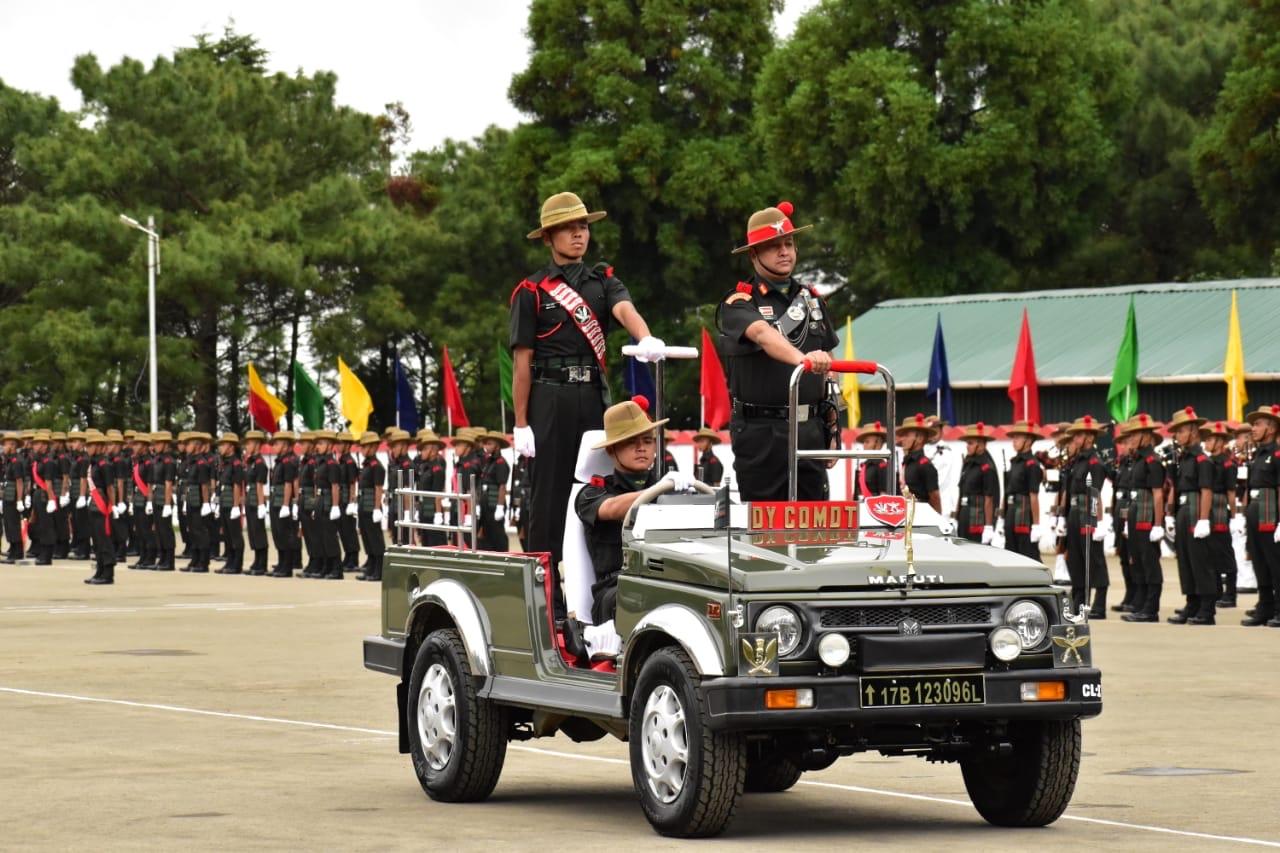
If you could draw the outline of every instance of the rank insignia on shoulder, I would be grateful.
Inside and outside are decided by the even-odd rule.
[[[736,286],[736,292],[750,294],[752,289],[751,285],[745,282],[739,282]]]
[[[605,481],[603,477],[597,476],[592,476],[588,484],[594,487],[601,487],[605,486]]]
[[[733,293],[725,300],[725,304],[734,304],[739,302],[750,301],[751,296],[741,293]]]

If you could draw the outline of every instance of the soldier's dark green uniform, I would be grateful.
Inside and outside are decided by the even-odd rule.
[[[1087,602],[1085,553],[1088,548],[1088,564],[1089,586],[1096,590],[1089,616],[1095,619],[1106,619],[1106,592],[1109,585],[1109,575],[1103,543],[1093,538],[1102,510],[1095,497],[1102,488],[1105,480],[1113,477],[1113,472],[1103,464],[1096,449],[1091,445],[1076,452],[1062,471],[1067,508],[1066,519],[1066,559],[1072,587],[1072,612],[1076,613]],[[1080,433],[1097,435],[1101,425],[1088,414],[1071,425],[1067,432],[1073,436]]]
[[[507,552],[509,547],[505,526],[505,514],[506,510],[505,491],[511,468],[501,453],[501,449],[508,446],[505,436],[495,433],[487,433],[477,438],[482,446],[492,448],[489,452],[483,449],[479,453],[477,474],[480,486],[479,547],[484,550]]]
[[[1128,622],[1157,622],[1163,583],[1160,541],[1164,538],[1162,522],[1165,475],[1165,468],[1154,448],[1155,431],[1160,425],[1143,412],[1130,420],[1121,430],[1137,435],[1137,442],[1129,472],[1130,499],[1126,523],[1126,537],[1135,592],[1131,602],[1136,609],[1121,618]]]
[[[346,431],[337,435],[338,446],[334,449],[339,468],[338,478],[341,515],[338,524],[338,533],[343,552],[342,565],[344,570],[355,570],[359,568],[359,560],[358,507],[355,501],[355,493],[360,469],[350,451],[350,446],[356,438]]]
[[[1043,468],[1029,446],[1024,450],[1017,453],[1010,459],[1004,480],[1004,499],[1003,512],[1006,549],[1037,560],[1041,560],[1039,544],[1031,536],[1032,528],[1037,525],[1038,519],[1033,511],[1033,503],[1038,503],[1038,496],[1043,477]],[[1016,434],[1015,429],[1033,439],[1037,437],[1032,425],[1024,422],[1006,430],[1006,434],[1013,438]]]
[[[171,571],[175,570],[176,544],[174,525],[177,510],[175,504],[181,505],[183,498],[177,483],[178,462],[171,448],[171,432],[159,431],[153,435],[153,453],[149,480],[157,559],[153,569],[159,571]]]
[[[260,442],[265,441],[265,435],[257,431],[248,431],[244,437],[245,451],[244,516],[249,548],[254,554],[254,559],[248,570],[249,575],[262,576],[267,573],[268,549],[267,526],[270,513],[269,485],[269,471],[264,457],[260,450]]]
[[[89,516],[92,546],[96,562],[95,574],[84,582],[93,585],[112,584],[114,580],[114,568],[116,556],[112,531],[114,508],[116,501],[116,468],[112,457],[104,451],[109,441],[105,436],[98,435],[88,438],[89,445],[98,447],[100,452],[90,458],[87,474],[90,491],[90,507]]]
[[[361,580],[380,581],[382,574],[382,562],[386,547],[382,526],[381,491],[385,484],[386,472],[376,453],[381,439],[376,433],[367,432],[359,439],[364,458],[358,481],[359,527],[365,552],[368,559],[367,569],[357,578]]]
[[[16,433],[7,433],[5,437],[3,458],[0,462],[3,473],[3,482],[0,486],[0,502],[4,503],[2,508],[4,536],[8,543],[8,550],[3,562],[12,564],[23,558],[25,552],[22,529],[23,513],[23,502],[26,494],[22,458],[18,448],[18,439]]]
[[[239,574],[243,572],[244,539],[243,535],[244,493],[246,478],[244,463],[239,454],[239,437],[234,433],[224,433],[219,439],[219,465],[217,471],[216,501],[219,508],[218,517],[225,550],[226,564],[217,572],[224,574]]]
[[[156,532],[158,519],[151,498],[151,484],[154,456],[149,447],[152,439],[148,434],[135,435],[135,443],[144,444],[148,449],[135,453],[132,461],[130,502],[135,537],[139,555],[138,561],[129,567],[132,569],[151,569],[157,564],[158,558],[157,536]]]
[[[188,453],[184,499],[188,521],[187,535],[192,556],[190,563],[180,570],[201,573],[208,572],[211,556],[210,521],[212,517],[212,505],[210,501],[213,478],[213,467],[202,447],[204,433],[198,433],[188,444]]]
[[[299,462],[294,450],[295,434],[289,431],[281,431],[274,434],[272,441],[275,451],[274,463],[270,473],[270,508],[271,528],[279,560],[272,573],[272,577],[292,577],[295,569],[301,568],[301,556],[297,521],[293,513],[296,507],[296,491],[299,472]]]

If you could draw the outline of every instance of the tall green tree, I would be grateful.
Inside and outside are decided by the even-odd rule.
[[[760,134],[771,162],[817,207],[830,254],[819,263],[849,278],[845,294],[875,301],[885,296],[1011,289],[1032,285],[1100,219],[1100,196],[1114,151],[1109,135],[1111,115],[1124,100],[1119,52],[1091,18],[1086,0],[1029,0],[1004,4],[979,0],[826,0],[800,18],[794,36],[770,55],[756,89]]]

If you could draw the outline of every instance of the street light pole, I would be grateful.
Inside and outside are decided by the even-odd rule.
[[[156,318],[156,276],[159,271],[159,234],[155,227],[154,216],[148,216],[147,225],[142,225],[127,215],[120,214],[119,219],[126,224],[146,234],[148,239],[148,254],[147,258],[148,280],[149,348],[150,432],[158,432],[158,380]]]

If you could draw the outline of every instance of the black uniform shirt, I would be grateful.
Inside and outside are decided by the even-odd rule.
[[[1129,472],[1130,489],[1135,490],[1154,490],[1163,488],[1165,477],[1165,471],[1160,459],[1151,447],[1140,448]]]
[[[340,495],[343,500],[350,501],[354,493],[352,487],[357,482],[359,474],[359,467],[355,461],[354,456],[349,452],[344,452],[338,457],[339,471]]]
[[[510,467],[499,451],[493,454],[481,456],[480,485],[489,487],[489,495],[495,502],[499,488],[506,485],[510,471]]]
[[[276,461],[271,473],[271,485],[283,485],[297,479],[299,475],[298,464],[298,458],[292,450],[286,449]]]
[[[1179,496],[1179,506],[1183,503],[1181,499],[1182,495],[1196,495],[1200,489],[1212,489],[1216,478],[1214,465],[1200,445],[1196,444],[1184,450],[1178,464],[1177,472],[1176,489]],[[1192,502],[1193,510],[1199,505]]]
[[[1121,505],[1130,501],[1133,487],[1133,469],[1136,460],[1133,454],[1129,454],[1117,460],[1114,484],[1116,502]]]
[[[1275,488],[1280,482],[1280,447],[1275,443],[1257,445],[1255,450],[1252,463],[1249,467],[1248,485],[1251,490],[1258,489]]]
[[[376,488],[384,484],[385,473],[380,462],[375,454],[370,454],[365,457],[364,464],[360,471],[359,484],[362,494],[368,494],[371,500]]]
[[[134,463],[137,467],[137,476],[140,481],[148,486],[148,495],[153,474],[152,470],[155,464],[156,457],[150,453],[144,453],[139,455],[135,458]],[[144,497],[142,489],[137,489],[135,480],[135,500],[145,503],[146,497]]]
[[[717,486],[723,481],[723,464],[709,447],[699,456],[695,466],[695,476],[702,482],[708,485]]]
[[[578,293],[599,322],[603,333],[608,335],[613,308],[623,302],[632,301],[628,290],[612,273],[611,268],[597,269],[578,263],[562,267],[552,264],[532,274],[513,292],[510,303],[509,344],[511,348],[526,347],[533,349],[536,358],[565,358],[572,362],[583,364],[596,364],[593,349],[565,308],[549,294],[537,287],[544,279],[563,280]]]
[[[903,461],[903,480],[907,489],[919,500],[927,501],[931,493],[939,490],[937,469],[932,465],[931,461],[921,449],[907,453]]]
[[[1004,486],[1007,495],[1024,495],[1037,494],[1043,477],[1043,470],[1039,462],[1029,450],[1015,455],[1011,460],[1006,474]]]
[[[327,501],[331,498],[331,486],[340,482],[341,470],[338,460],[330,454],[325,454],[316,458],[314,472],[314,485],[321,498]]]
[[[104,501],[109,502],[108,487],[113,487],[116,479],[114,463],[106,456],[98,456],[92,460],[87,473],[91,490],[99,491]]]
[[[641,475],[631,475],[616,471],[605,478],[595,477],[579,491],[575,503],[575,509],[584,526],[587,544],[597,579],[597,584],[607,580],[622,570],[621,521],[603,521],[598,519],[599,509],[605,501],[615,496],[642,490],[656,481],[651,471]]]
[[[1210,460],[1214,467],[1215,473],[1213,491],[1218,494],[1225,494],[1236,485],[1236,459],[1230,454],[1225,451],[1215,456],[1211,456]]]
[[[246,480],[243,462],[237,455],[222,459],[218,474],[218,481],[221,493],[226,494],[231,493],[235,485],[244,485]]]
[[[963,461],[959,484],[960,496],[970,498],[991,496],[995,504],[999,505],[1000,489],[993,459],[986,451],[982,453],[966,456]]]
[[[1113,474],[1102,462],[1095,449],[1091,448],[1075,455],[1068,465],[1064,478],[1068,485],[1068,494],[1074,496],[1086,495],[1090,488],[1101,489],[1105,479],[1112,478]]]

